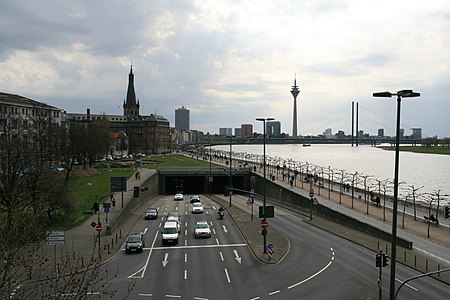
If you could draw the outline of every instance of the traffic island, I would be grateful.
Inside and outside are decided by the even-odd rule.
[[[262,262],[272,264],[280,262],[287,254],[289,252],[290,244],[289,240],[283,235],[270,227],[270,225],[266,228],[267,234],[266,239],[269,246],[266,253],[264,253],[263,237],[262,234],[264,229],[261,225],[261,221],[257,217],[251,220],[249,213],[235,206],[228,207],[228,198],[215,195],[211,195],[211,199],[226,209],[226,217],[229,215],[239,229],[255,257]],[[267,221],[270,223],[270,219]]]

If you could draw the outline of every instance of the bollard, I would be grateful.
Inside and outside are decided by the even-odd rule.
[[[111,248],[114,248],[114,239],[112,239],[111,242]]]
[[[415,255],[414,258],[414,266],[417,267],[417,255]]]
[[[428,260],[426,258],[426,272],[428,272]]]
[[[84,260],[82,256],[81,258],[81,263],[83,269],[84,267]]]
[[[107,253],[110,254],[110,247],[108,243],[107,249]]]
[[[407,254],[405,249],[404,254],[404,260],[406,263]]]
[[[380,249],[380,243],[381,242],[377,241],[377,251],[381,250]]]

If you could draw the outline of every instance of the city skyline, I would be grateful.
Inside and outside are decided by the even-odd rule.
[[[446,113],[450,108],[448,92],[450,88],[450,46],[448,39],[450,3],[439,0],[430,2],[416,1],[314,1],[253,1],[229,3],[225,1],[180,3],[163,1],[111,3],[107,1],[81,1],[62,3],[54,0],[41,3],[25,0],[1,3],[0,91],[24,96],[72,112],[84,112],[88,107],[93,113],[120,114],[126,93],[128,71],[132,63],[135,76],[135,87],[142,115],[158,114],[166,117],[174,128],[174,109],[183,106],[190,107],[190,128],[215,134],[219,127],[235,128],[248,123],[259,129],[255,118],[270,117],[281,122],[285,133],[292,133],[292,96],[290,92],[294,76],[301,89],[297,105],[298,136],[317,135],[329,128],[351,132],[351,101],[359,102],[360,129],[373,135],[382,127],[388,136],[395,135],[395,99],[373,99],[373,92],[412,89],[421,93],[421,97],[402,101],[402,126],[407,133],[412,128],[422,128],[424,136],[450,137],[450,127]]]

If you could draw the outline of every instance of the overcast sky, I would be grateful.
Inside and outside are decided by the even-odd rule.
[[[320,134],[327,128],[351,133],[351,101],[359,103],[359,129],[375,135],[378,128],[385,128],[385,135],[395,135],[396,99],[372,98],[372,92],[412,89],[421,93],[421,98],[403,99],[401,125],[409,136],[411,128],[422,128],[424,136],[450,137],[450,2],[446,0],[350,0],[346,1],[332,0],[254,0],[192,0],[106,1],[20,0],[14,1],[0,0],[0,91],[17,94],[53,105],[69,112],[84,113],[89,107],[92,113],[123,114],[122,106],[126,93],[131,62],[135,76],[135,87],[143,115],[155,113],[165,116],[174,127],[174,110],[184,105],[190,110],[191,128],[217,134],[219,127],[239,128],[242,123],[254,123],[254,131],[261,132],[263,127],[256,117],[272,117],[282,122],[282,132],[292,133],[293,98],[290,91],[296,76],[300,91],[298,98],[298,134]]]

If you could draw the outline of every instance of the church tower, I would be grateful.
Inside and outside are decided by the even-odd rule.
[[[128,84],[127,95],[126,100],[125,98],[123,106],[124,112],[124,116],[128,118],[134,119],[138,119],[139,117],[139,109],[140,107],[139,100],[136,101],[136,95],[134,85],[134,76],[131,64]]]

